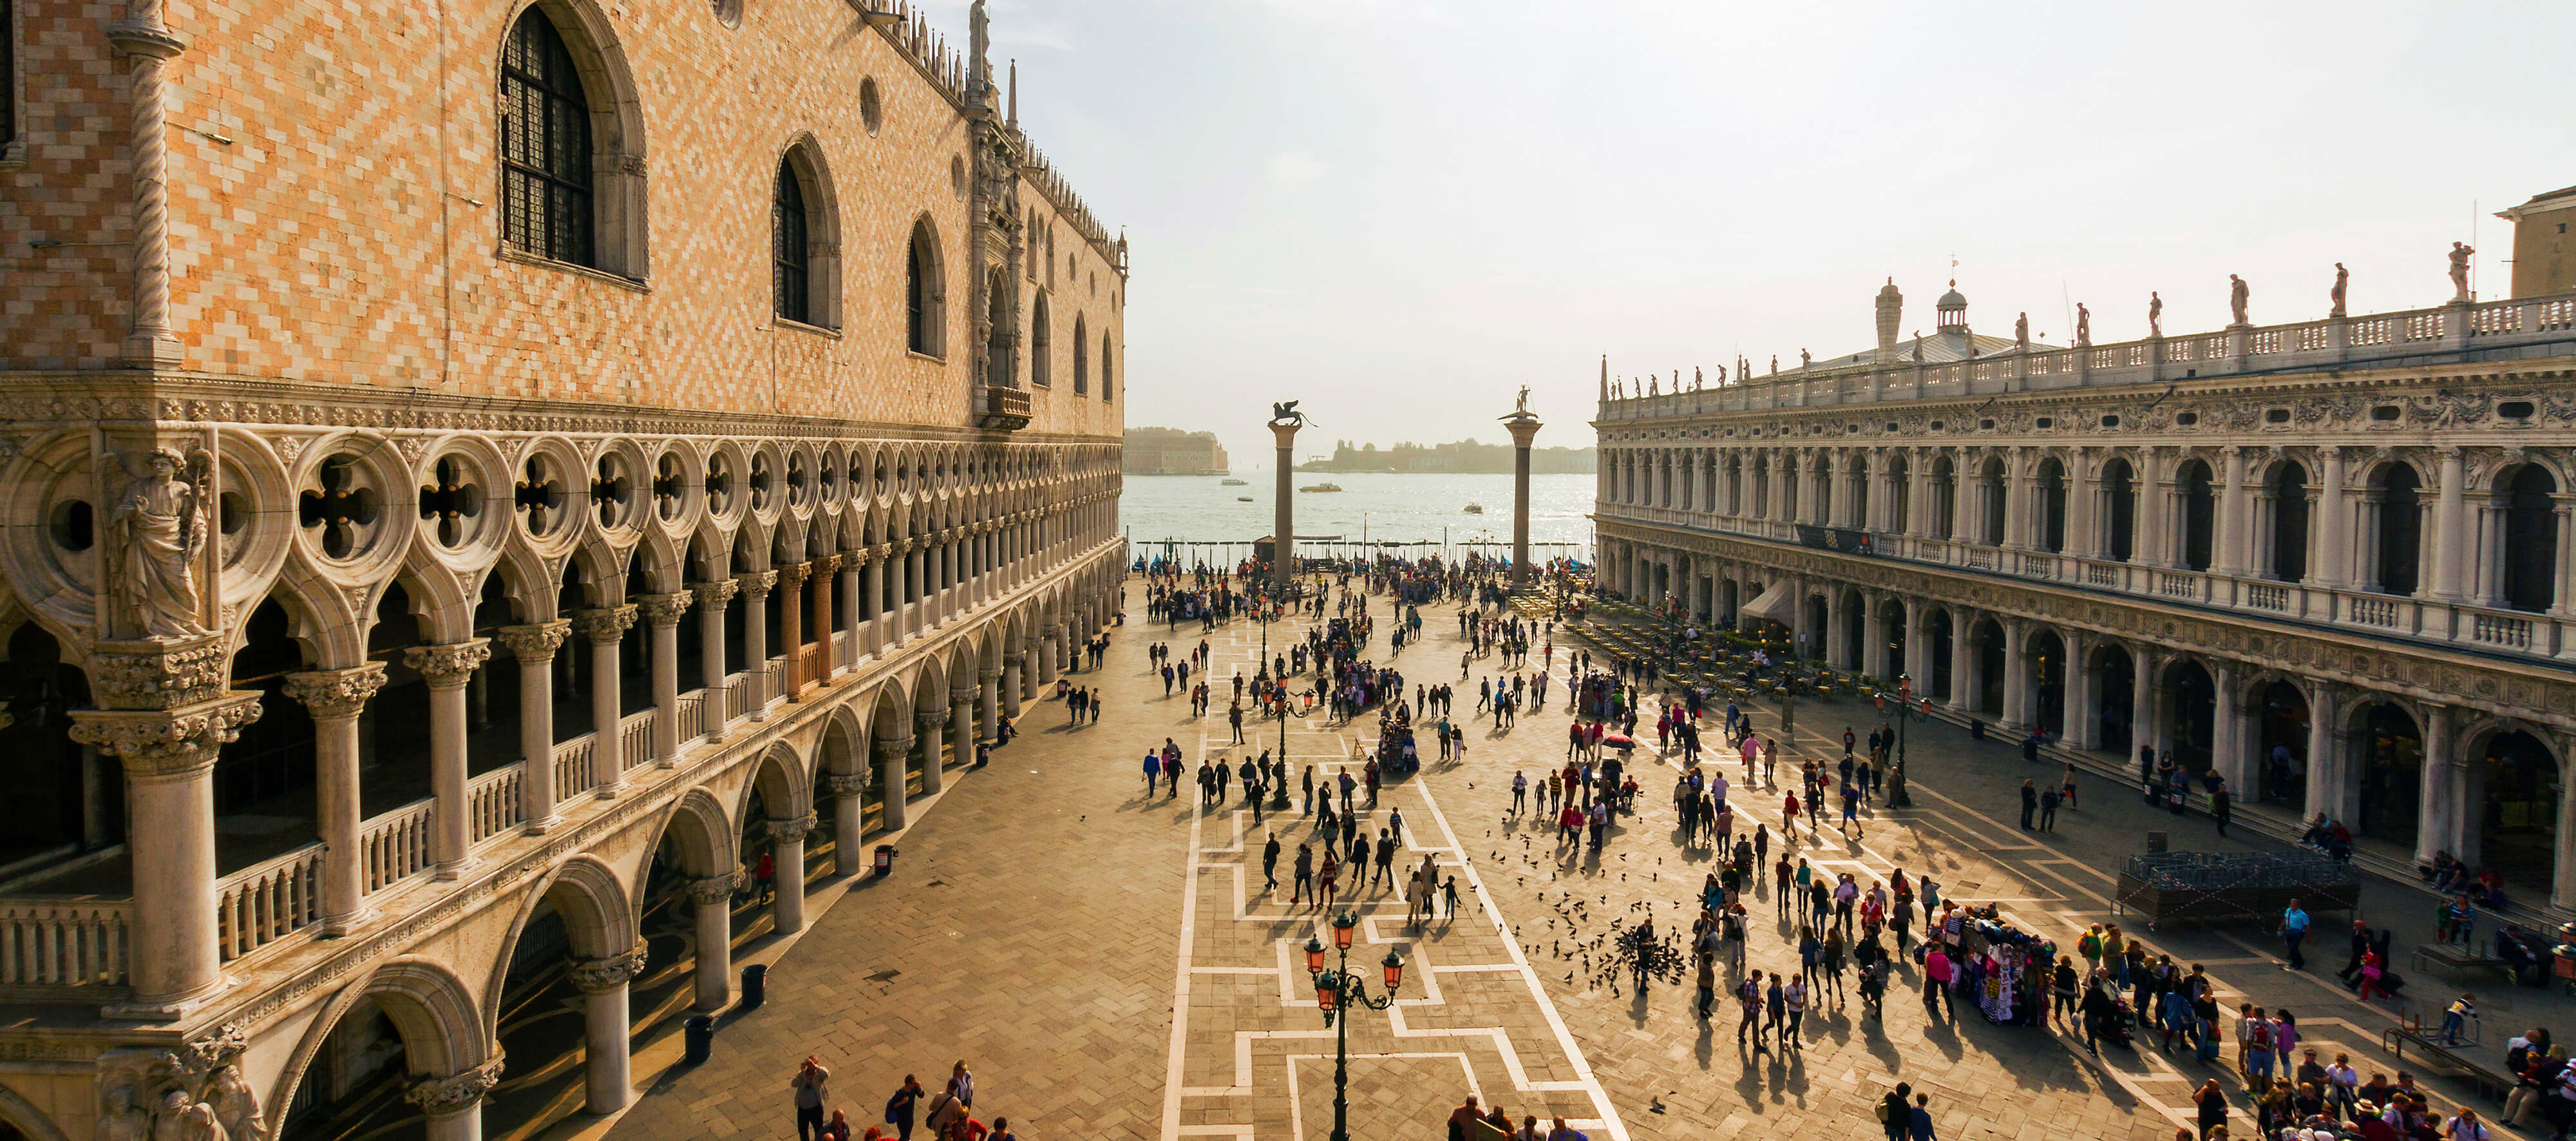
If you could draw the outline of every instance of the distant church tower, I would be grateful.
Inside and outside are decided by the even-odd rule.
[[[1883,359],[1892,359],[1898,341],[1903,301],[1903,296],[1890,277],[1876,298],[1876,326],[1878,348]]]

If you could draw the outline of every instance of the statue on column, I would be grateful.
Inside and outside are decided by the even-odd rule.
[[[2230,301],[2233,325],[2250,325],[2248,314],[2250,287],[2239,275],[2231,274]]]
[[[2476,250],[2455,240],[2448,255],[2450,277],[2455,289],[2453,304],[2464,304],[2472,300],[2468,280],[2471,259]]]
[[[1810,367],[1811,363],[1811,355],[1807,349],[1802,348],[1799,353],[1801,364],[1801,370]]]
[[[1700,366],[1694,366],[1694,381],[1692,387],[1692,391],[1701,391],[1704,387],[1704,375]]]
[[[121,547],[114,600],[131,615],[136,628],[147,638],[188,638],[210,633],[200,622],[199,594],[194,571],[195,558],[206,539],[205,507],[211,482],[210,462],[189,463],[175,450],[161,447],[149,455],[149,474],[129,484],[110,518],[111,534]]]
[[[2347,295],[2348,271],[2343,263],[2337,262],[2335,279],[2330,291],[2330,318],[2344,318],[2347,314]]]
[[[2160,296],[2157,292],[2151,290],[2151,296],[2148,314],[2151,338],[2161,338],[2161,313],[2163,307]]]
[[[1303,426],[1311,423],[1308,419],[1297,407],[1300,401],[1295,400],[1274,403],[1270,423],[1274,425],[1298,425]]]
[[[1527,402],[1530,391],[1529,385],[1524,384],[1519,388],[1514,415],[1528,415]]]
[[[1776,353],[1771,357],[1770,368],[1770,374],[1776,375],[1779,370],[1779,359]]]

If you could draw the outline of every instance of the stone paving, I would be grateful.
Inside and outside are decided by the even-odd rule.
[[[1261,652],[1258,625],[1149,627],[1133,580],[1129,614],[1103,669],[1073,675],[1110,699],[1100,724],[1069,730],[1052,702],[1034,708],[1018,741],[960,780],[904,840],[895,875],[852,885],[773,970],[765,1009],[728,1017],[708,1065],[664,1072],[614,1132],[650,1138],[780,1137],[791,1130],[786,1081],[807,1052],[835,1068],[831,1100],[864,1126],[907,1071],[934,1089],[960,1057],[978,1072],[978,1117],[1008,1116],[1025,1136],[1323,1138],[1332,1128],[1332,1040],[1314,1005],[1299,949],[1322,918],[1279,892],[1263,892],[1257,851],[1265,824],[1293,848],[1312,831],[1295,806],[1256,823],[1249,808],[1143,794],[1142,752],[1172,736],[1191,760],[1280,745],[1277,725],[1247,726],[1252,742],[1231,748],[1222,710],[1201,721],[1145,671],[1144,645],[1160,639],[1182,654],[1205,638],[1222,678]],[[1558,856],[1545,829],[1507,813],[1512,770],[1540,776],[1562,756],[1562,689],[1510,731],[1469,720],[1473,759],[1389,788],[1366,821],[1405,816],[1403,867],[1430,855],[1461,887],[1460,913],[1410,930],[1393,888],[1344,895],[1365,919],[1351,958],[1378,994],[1376,961],[1392,946],[1409,960],[1395,1007],[1350,1020],[1350,1122],[1355,1137],[1430,1136],[1466,1092],[1519,1114],[1562,1115],[1608,1141],[1816,1127],[1826,1136],[1874,1136],[1871,1102],[1899,1079],[1931,1094],[1942,1137],[2168,1138],[2189,1113],[2189,1092],[2214,1073],[2242,1104],[2233,1070],[2154,1050],[2150,1037],[2094,1060],[2062,1033],[1925,1016],[1910,963],[1896,973],[1883,1022],[1827,995],[1810,1013],[1802,1051],[1753,1055],[1731,1041],[1732,1014],[1705,1025],[1691,1016],[1689,985],[1601,992],[1580,958],[1557,958],[1571,899],[1590,898],[1584,936],[1637,906],[1682,929],[1709,856],[1675,843],[1667,767],[1650,744],[1637,752],[1641,804],[1598,857]],[[1954,899],[1996,902],[2022,925],[2068,940],[2086,923],[2108,918],[2111,877],[2148,828],[2174,828],[2177,847],[2232,847],[2093,778],[2053,833],[2023,833],[2011,819],[2026,766],[2011,748],[1939,726],[1913,727],[1914,809],[1877,814],[1801,853],[1826,870],[1932,869]],[[2271,939],[2240,929],[2149,936],[2154,948],[2209,967],[2227,1003],[2291,1004],[2320,1051],[2349,1050],[2363,1072],[2397,1069],[2377,1043],[2400,1003],[2357,1003],[2328,976],[2281,971]],[[1287,727],[1287,755],[1324,773],[1365,745],[1375,717],[1345,727],[1298,719]],[[1424,641],[1394,659],[1414,683],[1456,682],[1453,609],[1424,608]],[[2526,1019],[2558,1022],[2564,998],[2477,985],[2495,1048]],[[2428,923],[2429,901],[2380,883],[2365,891],[2367,917],[2399,925],[2399,960]],[[1751,968],[1795,967],[1765,885],[1756,892]],[[1818,755],[1846,717],[1864,735],[1866,706],[1801,704],[1802,755]],[[1738,789],[1739,829],[1778,823],[1776,794]],[[2451,981],[2425,978],[2409,1000],[2448,996]],[[2339,967],[2340,942],[2327,937],[2310,962]],[[1473,678],[1459,687],[1462,719],[1473,716]],[[1293,621],[1271,629],[1274,645],[1303,631]],[[1473,663],[1476,676],[1508,673],[1490,657]]]

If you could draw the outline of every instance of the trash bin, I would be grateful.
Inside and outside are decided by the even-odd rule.
[[[1969,722],[1969,728],[1972,739],[1982,741],[1985,737],[1985,726],[1982,720],[1971,718]]]
[[[897,852],[896,846],[880,844],[874,848],[874,874],[880,877],[890,875]]]
[[[759,1009],[765,1001],[765,977],[767,968],[765,964],[750,964],[743,967],[741,974],[741,989],[737,1010],[747,1012]]]
[[[690,1016],[684,1023],[684,1064],[691,1066],[703,1065],[710,1058],[715,1024],[714,1017],[704,1014]]]

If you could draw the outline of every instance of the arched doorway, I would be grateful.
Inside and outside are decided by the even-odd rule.
[[[2182,564],[2192,571],[2207,571],[2211,565],[2213,528],[2215,506],[2210,467],[2204,460],[2187,460],[2177,471],[2174,482],[2182,500],[2181,527]]]
[[[2502,604],[2509,609],[2534,612],[2547,610],[2555,598],[2556,523],[2554,501],[2555,480],[2537,465],[2525,464],[2499,488],[2503,514],[2502,543]]]
[[[1951,615],[1945,610],[1934,610],[1927,616],[1926,625],[1928,643],[1927,650],[1931,676],[1925,680],[1924,693],[1944,702],[1955,702],[1954,686],[1957,680],[1953,677],[1954,631]]]
[[[2062,638],[2054,631],[2042,630],[2031,639],[2029,645],[2032,708],[2028,711],[2036,728],[2061,737],[2065,730],[2064,682],[2066,667],[2066,651]]]
[[[1975,642],[1973,648],[1978,660],[1973,712],[1999,718],[2003,714],[2005,684],[2007,679],[2008,639],[2000,624],[1988,618],[1975,626]]]
[[[277,1135],[284,1141],[365,1137],[406,1140],[428,1137],[427,1119],[403,1094],[424,1077],[448,1077],[487,1066],[493,1059],[481,1017],[464,985],[444,966],[415,958],[400,958],[374,971],[357,997],[328,1007],[329,1023],[302,1069],[281,1076],[293,1085],[272,1094],[286,1099]]]
[[[2101,748],[2125,756],[2133,756],[2137,745],[2133,731],[2136,667],[2132,655],[2123,647],[2107,645],[2100,649],[2097,658],[2098,682],[2093,688]]]
[[[2517,730],[2497,733],[2486,742],[2470,772],[2477,811],[2476,864],[2499,870],[2510,884],[2545,899],[2555,880],[2558,799],[2564,792],[2557,760],[2544,744],[2530,733]]]
[[[1881,608],[1881,626],[1880,635],[1889,646],[1887,661],[1888,679],[1892,681],[1906,673],[1908,657],[1907,648],[1909,611],[1902,601],[1890,598]]]
[[[2358,719],[2358,834],[2412,846],[2419,831],[2423,763],[2422,742],[2416,721],[2406,709],[2392,702],[2377,702],[2363,708]]]
[[[2114,458],[2105,465],[2101,480],[2104,503],[2102,522],[2106,532],[2103,550],[2111,561],[2128,562],[2135,552],[2136,490],[2133,470],[2125,458]]]
[[[2215,685],[2208,671],[2197,661],[2186,659],[2174,663],[2167,672],[2173,728],[2171,749],[2176,766],[2182,772],[2195,775],[2208,771],[2212,765],[2215,719]]]
[[[2274,680],[2256,692],[2251,710],[2256,727],[2256,796],[2264,803],[2304,806],[2308,769],[2307,749],[2310,736],[2310,711],[2304,691],[2285,680]]]
[[[1803,622],[1799,632],[1798,654],[1802,657],[1822,657],[1826,648],[1826,635],[1828,631],[1828,604],[1824,595],[1810,594],[1802,602]]]

